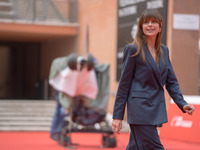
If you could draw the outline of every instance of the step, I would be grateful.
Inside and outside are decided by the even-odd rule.
[[[12,7],[13,5],[13,3],[11,2],[0,2],[0,7]]]
[[[0,18],[13,18],[15,13],[13,12],[15,11],[10,11],[6,12],[2,11],[4,12],[0,11]]]
[[[24,105],[28,104],[37,105],[55,105],[56,103],[56,101],[54,100],[27,100],[29,99],[25,100],[6,100],[2,99],[1,101],[0,99],[0,104],[2,105],[6,105],[4,104],[9,105],[15,105],[13,104],[18,105]]]
[[[0,121],[0,126],[8,125],[11,126],[31,126],[29,125],[34,126],[50,126],[51,124],[50,123],[52,122],[46,121],[43,122],[41,121],[38,122],[38,121],[33,122],[35,121],[27,121],[29,122],[25,121],[21,121],[17,120],[19,121],[11,121],[13,122],[9,121],[11,122],[4,121]]]
[[[34,115],[35,116],[39,116],[43,117],[44,115],[44,117],[48,116],[46,117],[51,116],[53,115],[55,110],[51,112],[29,112],[23,113],[25,112],[9,112],[11,111],[7,112],[0,112],[0,116],[4,116],[8,117],[17,116],[15,117],[20,116],[25,116],[30,117]]]
[[[36,116],[38,117],[34,116],[29,117],[21,116],[22,117],[16,116],[9,116],[11,117],[4,116],[0,116],[0,122],[3,121],[13,121],[18,120],[23,121],[21,120],[25,121],[29,120],[27,121],[51,121],[51,119],[52,121],[51,116],[47,117],[46,116],[44,117]]]
[[[0,12],[11,12],[13,9],[13,3],[9,2],[0,2]]]
[[[36,126],[23,126],[25,127],[17,126],[8,126],[10,127],[6,126],[0,126],[0,131],[50,131],[50,127],[44,127],[38,126],[40,127]]]
[[[7,107],[2,108],[1,106],[0,108],[0,112],[10,111],[15,112],[19,112],[17,111],[22,112],[37,112],[35,111],[40,112],[54,112],[55,110],[55,108],[44,108],[46,107],[40,108],[34,108],[31,106],[27,106],[27,109],[26,107],[22,108],[14,107],[16,108],[9,107],[5,108]]]

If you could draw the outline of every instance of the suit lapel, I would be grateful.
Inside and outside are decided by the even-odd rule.
[[[161,75],[159,68],[157,65],[150,52],[147,45],[145,45],[144,52],[145,52],[145,56],[147,61],[150,65],[155,73],[156,76],[161,86],[162,86],[162,82]]]

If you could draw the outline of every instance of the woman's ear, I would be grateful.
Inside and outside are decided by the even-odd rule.
[[[161,28],[163,26],[163,22],[161,20],[161,26],[160,24]]]

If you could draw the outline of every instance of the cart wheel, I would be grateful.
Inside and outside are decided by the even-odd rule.
[[[102,145],[105,147],[112,148],[116,147],[117,144],[116,137],[111,137],[108,135],[103,135],[102,138]]]
[[[59,144],[63,146],[70,146],[71,144],[71,137],[66,135],[61,135]]]

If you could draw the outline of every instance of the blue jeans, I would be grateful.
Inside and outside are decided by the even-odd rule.
[[[63,126],[64,120],[63,109],[64,109],[59,102],[58,98],[58,94],[59,92],[55,90],[55,99],[57,102],[56,110],[55,111],[52,122],[50,130],[50,137],[54,140],[59,141],[60,134]]]

